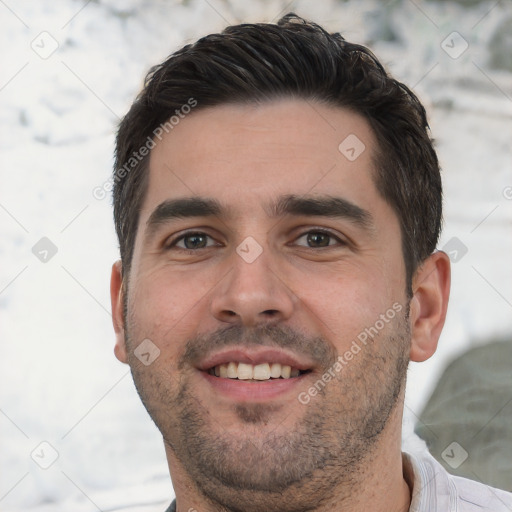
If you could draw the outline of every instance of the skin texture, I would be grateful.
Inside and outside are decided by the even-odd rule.
[[[111,287],[117,358],[130,365],[139,395],[163,436],[179,511],[299,511],[303,510],[408,511],[412,491],[404,479],[401,452],[401,427],[407,361],[423,361],[434,353],[446,314],[450,279],[449,258],[442,252],[433,253],[418,269],[413,280],[413,298],[408,301],[398,217],[379,194],[372,179],[375,138],[365,119],[349,110],[289,98],[260,105],[225,105],[196,111],[184,119],[151,152],[148,189],[140,215],[131,273],[123,277],[120,262],[113,265]],[[271,348],[300,360],[309,371],[271,398],[256,395],[235,396],[218,389],[199,367],[206,357],[234,347],[251,354]],[[351,219],[304,215],[271,216],[267,204],[283,195],[303,197],[337,196],[366,211],[371,222],[364,226]],[[147,224],[153,213],[164,200],[193,197],[214,198],[228,210],[215,216],[175,219]],[[352,162],[337,147],[352,133],[365,144],[365,150]],[[148,367],[140,362],[133,351],[147,338],[159,349],[159,355]],[[247,262],[236,249],[247,248],[247,236],[256,241],[262,252],[253,262]],[[331,379],[313,396],[308,390],[331,370]],[[376,330],[366,344],[361,343],[361,333],[373,326]],[[187,231],[204,233],[199,238],[177,239]],[[353,357],[344,356],[356,342],[360,349]],[[340,355],[346,363],[337,371],[334,365]],[[311,397],[306,405],[297,398],[302,392]],[[315,235],[320,228],[333,236]]]

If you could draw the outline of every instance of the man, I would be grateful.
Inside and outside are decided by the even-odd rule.
[[[511,495],[449,474],[429,455],[413,456],[401,452],[401,424],[408,361],[424,361],[434,353],[446,314],[450,282],[449,258],[435,249],[441,225],[441,183],[438,161],[429,136],[424,108],[407,87],[388,76],[371,52],[290,13],[274,24],[232,26],[184,47],[150,72],[144,88],[119,127],[116,150],[114,213],[122,260],[113,265],[111,288],[117,357],[130,366],[139,395],[163,437],[176,499],[169,511],[426,511],[512,511]]]

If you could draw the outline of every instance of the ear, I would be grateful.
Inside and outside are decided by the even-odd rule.
[[[124,292],[121,260],[114,262],[112,268],[110,288],[113,326],[115,331],[116,341],[114,349],[114,353],[118,360],[124,363],[128,363],[125,335],[123,310],[124,298]]]
[[[412,335],[410,357],[411,361],[420,362],[424,361],[431,357],[436,350],[439,337],[445,321],[450,290],[450,261],[448,255],[442,251],[438,251],[429,256],[416,271],[413,280],[413,297],[411,301],[410,313],[411,331]]]

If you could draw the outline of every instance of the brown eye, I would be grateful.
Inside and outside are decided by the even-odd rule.
[[[309,233],[307,236],[307,241],[310,246],[321,247],[329,246],[329,244],[331,236],[324,233]]]
[[[179,249],[188,250],[195,250],[210,247],[216,244],[208,244],[208,239],[212,240],[210,236],[204,233],[198,232],[193,232],[182,235],[172,242],[168,247],[170,249],[175,247]]]
[[[297,240],[305,239],[305,244],[300,243],[297,245],[306,246],[312,248],[331,247],[337,245],[345,245],[342,241],[331,233],[322,231],[310,231],[300,236]]]

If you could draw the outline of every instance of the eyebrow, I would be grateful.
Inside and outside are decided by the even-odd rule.
[[[374,221],[371,213],[344,198],[327,195],[323,196],[303,196],[291,194],[282,196],[266,205],[265,210],[269,218],[278,218],[286,216],[308,216],[345,219],[366,231],[370,232],[374,230]],[[159,226],[177,219],[200,217],[217,217],[221,219],[229,217],[230,209],[225,207],[216,199],[201,197],[187,197],[176,199],[170,199],[159,204],[151,214],[146,223],[146,236],[150,236],[157,230]]]
[[[374,223],[372,214],[368,211],[358,206],[345,198],[327,195],[323,196],[300,196],[291,194],[279,197],[277,201],[270,204],[266,209],[267,213],[271,217],[281,217],[286,215],[305,216],[314,216],[345,219],[350,221],[359,227],[369,231],[374,228]]]

